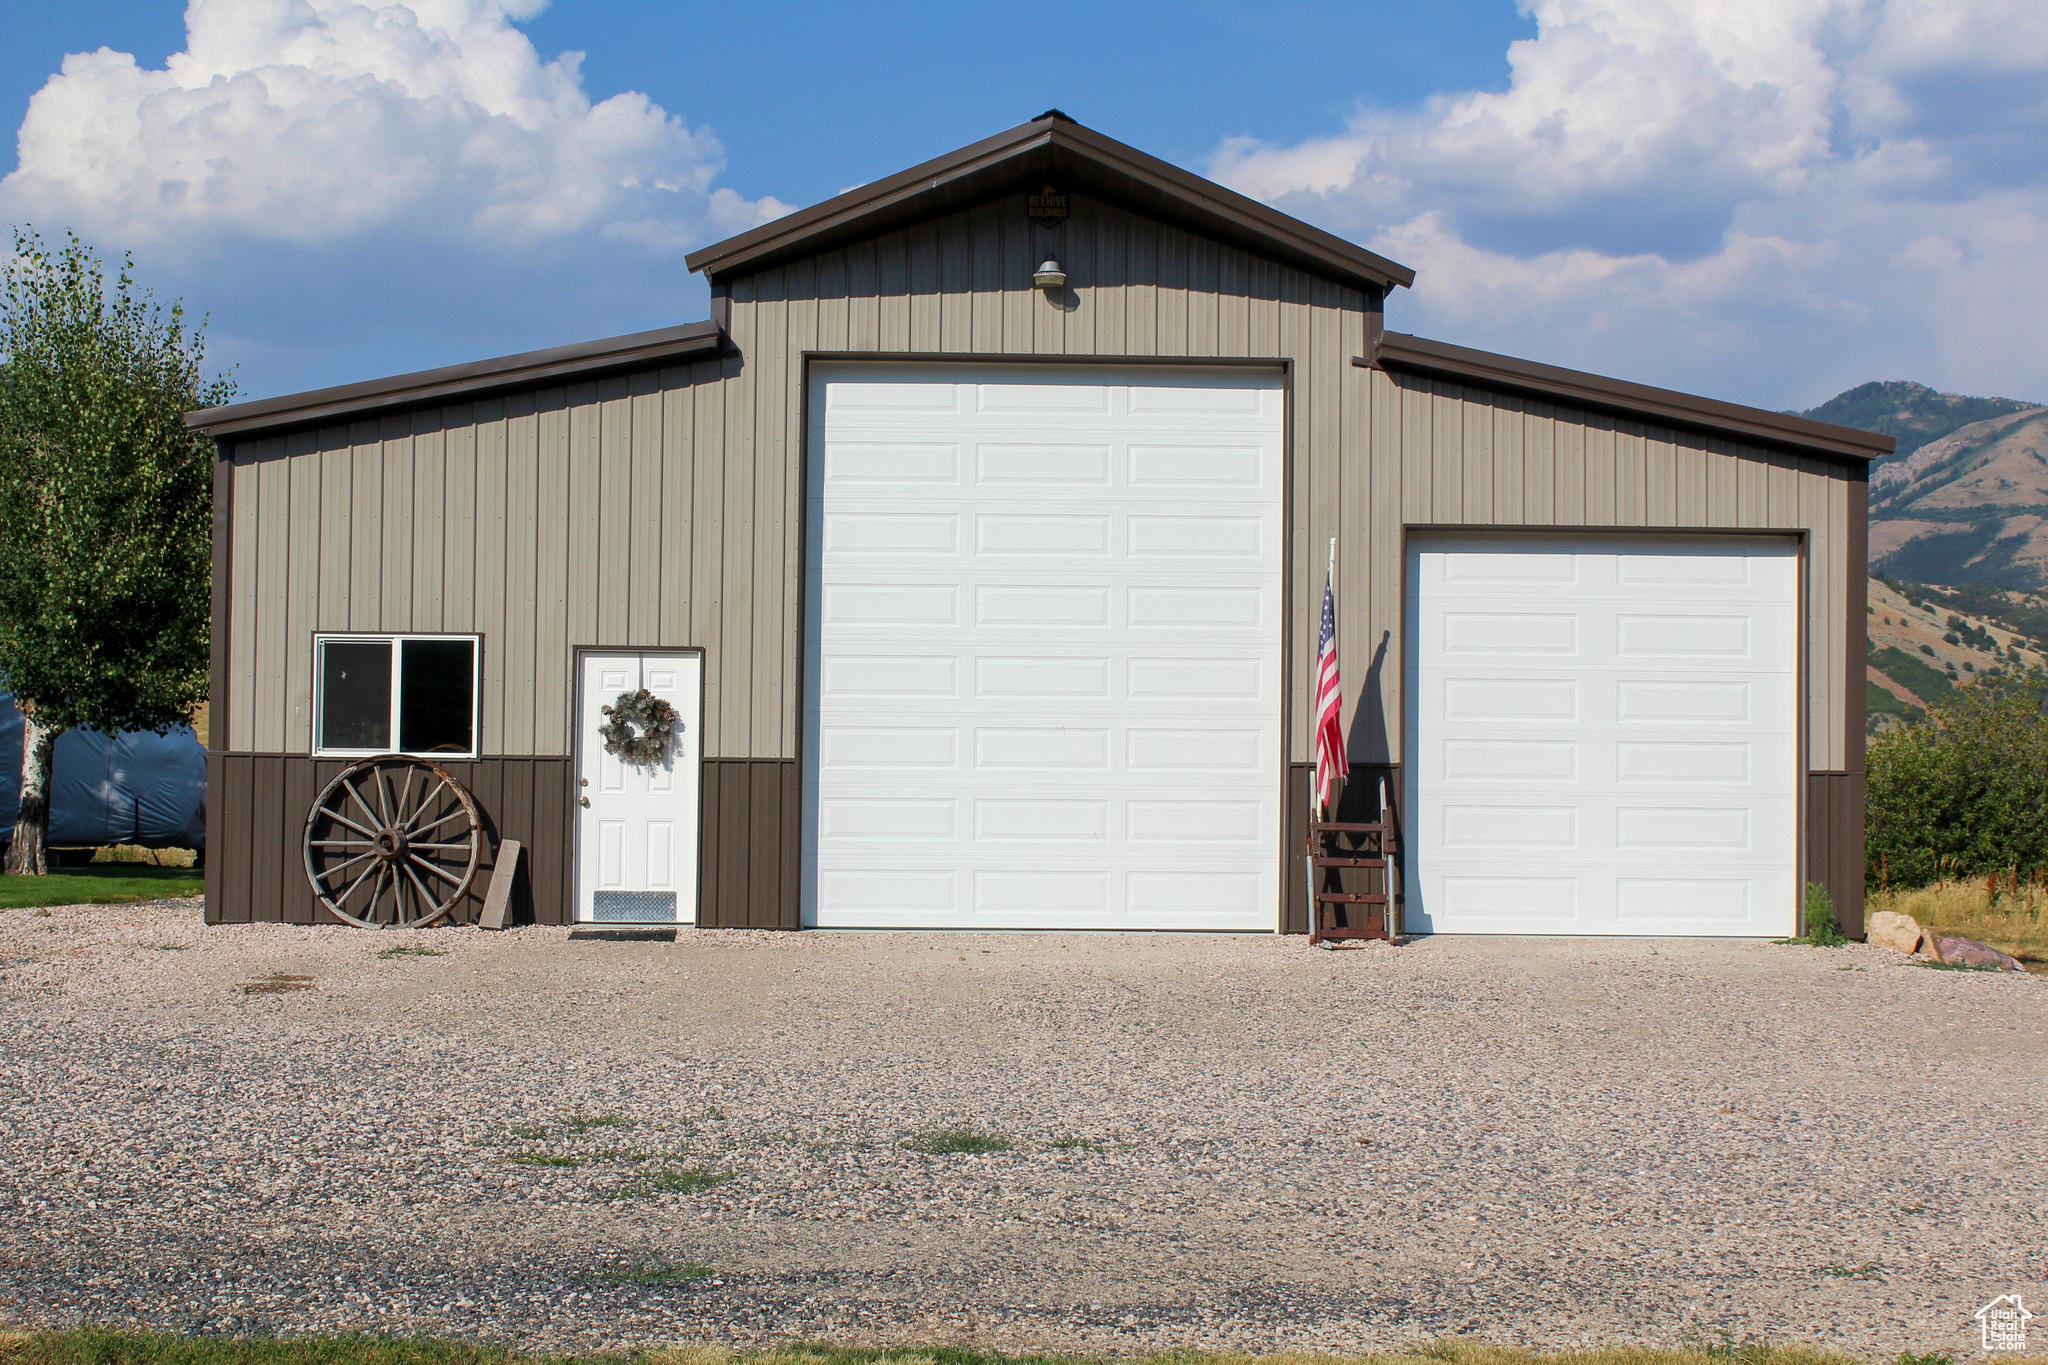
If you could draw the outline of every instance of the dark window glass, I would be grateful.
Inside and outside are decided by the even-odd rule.
[[[473,688],[473,640],[406,640],[401,642],[402,658],[400,685],[400,749],[413,753],[468,753],[472,748]]]
[[[389,721],[392,650],[389,641],[328,641],[321,647],[321,744],[323,748],[387,750],[390,746]]]

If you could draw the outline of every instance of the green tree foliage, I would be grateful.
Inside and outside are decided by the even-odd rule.
[[[135,286],[127,257],[109,289],[101,261],[73,234],[54,252],[34,232],[18,230],[0,285],[0,669],[29,722],[25,733],[22,816],[8,860],[9,871],[41,871],[49,751],[57,733],[72,727],[163,731],[188,722],[206,693],[209,636],[211,447],[205,436],[186,430],[184,413],[231,399],[232,381],[202,379],[203,327],[188,327],[181,304],[160,305]]]
[[[2048,869],[2048,721],[2042,713],[2048,678],[2038,666],[2023,675],[2005,675],[1956,689],[1930,706],[1926,722],[1891,729],[1870,739],[1867,756],[1866,876],[1871,885],[1917,887],[1945,878],[2000,872],[2030,873]]]

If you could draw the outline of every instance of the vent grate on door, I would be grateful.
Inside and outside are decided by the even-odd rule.
[[[592,920],[596,922],[623,923],[675,923],[677,916],[677,894],[672,891],[594,891],[592,905]]]

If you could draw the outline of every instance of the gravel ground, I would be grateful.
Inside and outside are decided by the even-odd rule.
[[[196,901],[0,913],[0,1007],[11,1043],[0,1072],[0,1320],[28,1326],[94,1321],[222,1332],[425,1331],[568,1349],[710,1337],[743,1345],[804,1336],[1132,1352],[1171,1347],[1366,1349],[1461,1333],[1530,1346],[1803,1339],[1889,1360],[1902,1350],[1976,1353],[1971,1312],[2000,1292],[2048,1301],[2048,981],[1920,969],[1888,951],[1697,942],[1437,940],[1332,953],[1265,936],[690,933],[674,943],[577,939],[561,928],[371,934],[342,928],[202,925]],[[1010,1151],[929,1156],[898,1145],[921,1131],[960,1125],[1012,1139]],[[241,989],[275,975],[312,978],[273,994]]]

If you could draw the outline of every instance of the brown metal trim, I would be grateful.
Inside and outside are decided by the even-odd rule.
[[[814,360],[829,357],[830,353],[806,351],[799,353],[797,402],[800,434],[796,455],[798,479],[796,610],[799,646],[796,651],[794,701],[796,712],[794,755],[796,803],[794,853],[796,872],[790,909],[797,929],[808,928],[807,912],[817,885],[817,862],[814,852],[806,848],[804,838],[813,788],[803,780],[808,770],[809,706],[809,638],[811,521],[810,500],[813,459],[811,419],[812,368]]]
[[[1413,270],[1060,116],[1049,114],[689,254],[687,268],[715,277],[762,269],[783,260],[809,255],[987,200],[1031,175],[1051,176],[1133,204],[1139,211],[1204,235],[1241,244],[1340,283],[1377,293],[1414,282]]]
[[[1711,526],[1617,526],[1582,524],[1561,525],[1553,524],[1468,523],[1403,523],[1404,543],[1407,533],[1488,536],[1498,534],[1521,536],[1572,536],[1595,535],[1605,537],[1763,538],[1797,539],[1803,546],[1811,533],[1808,528],[1715,527]]]
[[[216,829],[224,811],[219,756],[226,749],[228,652],[231,617],[230,567],[231,563],[233,473],[231,445],[216,439],[211,512],[211,586],[209,644],[207,810]],[[208,923],[219,923],[222,893],[219,858],[208,855],[204,877],[205,918]],[[213,829],[208,830],[209,853],[218,851]]]
[[[723,344],[723,331],[715,321],[703,322],[506,356],[284,396],[195,411],[185,415],[188,428],[206,430],[218,438],[332,423],[405,408],[474,398],[521,387],[587,380],[619,371],[663,364],[682,357],[715,353]]]
[[[1273,932],[1287,933],[1289,871],[1301,842],[1290,838],[1286,804],[1291,796],[1290,766],[1292,741],[1294,652],[1298,642],[1291,638],[1296,547],[1294,529],[1296,403],[1292,358],[1282,361],[1283,412],[1281,609],[1282,629],[1279,687],[1279,712],[1278,779],[1283,806],[1280,827],[1281,892]],[[1340,400],[1340,417],[1331,457],[1342,470],[1342,428]],[[1312,474],[1314,460],[1312,451],[1306,466]],[[1306,801],[1301,809],[1306,816]]]
[[[1809,773],[1812,760],[1812,710],[1811,628],[1812,610],[1811,533],[1801,532],[1798,550],[1797,577],[1797,609],[1795,753],[1798,773]],[[1794,934],[1805,934],[1804,909],[1806,885],[1815,873],[1809,850],[1815,824],[1810,781],[1799,781],[1794,792],[1796,830],[1794,853],[1796,863]]]
[[[1158,356],[1119,354],[1078,354],[959,352],[858,351],[804,351],[797,354],[806,367],[812,361],[831,363],[943,363],[1007,365],[1122,366],[1216,368],[1259,368],[1270,369],[1290,367],[1294,362],[1290,357]]]
[[[1848,619],[1845,646],[1845,770],[1860,775],[1865,771],[1866,726],[1867,722],[1866,660],[1868,651],[1868,580],[1869,486],[1867,472],[1857,471],[1848,482],[1848,532],[1845,550],[1846,570],[1849,581],[1846,605]]]
[[[1413,370],[1628,416],[1860,464],[1892,455],[1897,440],[1879,434],[1439,342],[1407,334],[1383,332],[1372,356],[1355,358],[1353,364]]]
[[[580,884],[580,842],[577,838],[577,782],[580,771],[582,730],[579,721],[582,679],[581,660],[585,654],[695,655],[700,665],[698,711],[684,733],[702,740],[706,732],[704,718],[704,681],[709,671],[708,651],[702,646],[571,645],[570,650],[566,783],[564,789],[566,804],[567,875],[565,879],[565,923],[574,923]],[[710,788],[705,771],[714,760],[700,748],[697,836],[698,893],[692,923],[702,926],[705,904],[705,821],[706,793]]]

